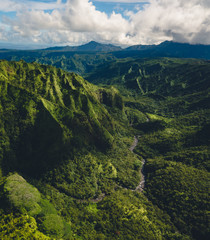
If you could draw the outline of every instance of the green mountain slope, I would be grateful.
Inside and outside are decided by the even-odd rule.
[[[65,73],[52,67],[41,66],[36,64],[27,64],[23,62],[12,62],[0,61],[1,105],[1,130],[5,143],[5,147],[1,151],[3,162],[8,171],[12,168],[22,168],[30,170],[35,173],[35,169],[39,170],[47,168],[56,162],[59,156],[60,161],[64,161],[74,148],[81,147],[92,144],[105,149],[112,145],[113,122],[106,109],[99,103],[97,89],[83,80],[79,75]]]
[[[128,95],[137,96],[144,96],[154,100],[153,102],[161,101],[161,106],[159,103],[155,105],[153,109],[149,110],[151,113],[158,112],[160,108],[162,113],[171,115],[173,112],[175,115],[192,112],[193,110],[208,109],[210,106],[209,90],[210,86],[210,63],[206,61],[186,59],[178,59],[163,58],[159,59],[150,59],[128,60],[121,60],[98,67],[98,70],[85,76],[87,80],[96,84],[100,84],[115,85],[117,88],[122,89],[121,93],[127,97]],[[139,104],[138,109],[149,111],[143,108],[143,104]],[[133,104],[128,98],[129,105]],[[136,106],[138,103],[134,100]]]
[[[177,239],[209,239],[208,225],[209,197],[208,193],[209,171],[209,129],[210,123],[209,98],[210,66],[208,61],[184,59],[161,58],[163,59],[128,59],[112,61],[95,68],[86,78],[97,85],[91,84],[75,73],[69,73],[51,66],[41,65],[34,63],[0,61],[0,220],[0,237],[30,239]],[[144,174],[145,186],[142,192],[137,190]],[[137,145],[133,152],[129,149],[132,145]]]
[[[130,89],[139,89],[140,94],[146,94],[150,93],[159,94],[165,96],[177,96],[181,93],[182,95],[186,94],[205,90],[210,87],[209,84],[209,75],[210,63],[207,61],[195,60],[185,59],[187,60],[179,59],[162,58],[158,59],[150,59],[128,60],[124,60],[118,61],[104,65],[98,67],[98,70],[88,75],[87,79],[92,82],[96,84],[98,83],[103,84],[115,85],[119,84],[124,86]]]
[[[18,61],[23,60],[29,63],[36,62],[41,64],[52,65],[58,68],[63,68],[61,69],[68,71],[72,71],[81,74],[92,71],[97,68],[97,65],[102,64],[108,61],[116,60],[116,57],[111,54],[106,52],[84,51],[83,52],[67,51],[46,50],[20,51],[0,50],[0,59],[5,59],[9,61]]]
[[[135,150],[136,153],[144,157],[146,160],[144,171],[146,176],[145,193],[147,197],[170,215],[174,224],[180,231],[190,235],[192,239],[208,239],[209,232],[208,229],[209,191],[208,187],[209,177],[209,162],[210,154],[209,150],[210,102],[209,96],[210,90],[210,67],[209,62],[203,61],[184,59],[174,59],[165,58],[161,59],[153,59],[125,60],[113,62],[101,67],[86,78],[89,80],[100,85],[114,85],[121,93],[124,97],[125,111],[130,124],[134,128],[139,131],[139,142]]]
[[[209,170],[209,159],[210,155],[209,146],[209,138],[210,110],[194,111],[189,114],[182,114],[182,116],[173,116],[173,118],[164,117],[157,115],[148,114],[150,121],[145,125],[141,123],[135,126],[145,132],[135,151],[144,156],[147,160],[144,170],[146,174],[146,181],[145,190],[149,199],[170,215],[175,225],[183,232],[187,234],[191,234],[195,239],[208,239],[209,232],[208,229],[208,212],[209,194],[208,183],[210,179]]]
[[[152,239],[190,239],[184,234],[179,233],[168,215],[148,201],[142,193],[135,190],[141,179],[142,158],[129,150],[133,140],[135,130],[129,124],[127,111],[124,106],[124,101],[116,88],[110,87],[103,88],[92,85],[76,74],[68,73],[50,66],[40,65],[36,63],[28,64],[22,61],[18,62],[10,62],[2,60],[0,64],[0,202],[0,238],[5,239],[19,238],[24,239]],[[147,122],[146,114],[142,113],[141,122]]]

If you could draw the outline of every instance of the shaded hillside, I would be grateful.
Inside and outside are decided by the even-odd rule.
[[[107,111],[99,102],[97,92],[97,88],[83,80],[81,77],[75,74],[70,74],[54,68],[36,64],[27,64],[24,62],[12,62],[0,61],[1,107],[1,130],[3,138],[5,142],[4,147],[1,152],[4,168],[7,171],[18,168],[23,169],[35,173],[35,168],[39,172],[56,164],[60,161],[64,161],[72,152],[74,148],[78,148],[92,144],[104,150],[112,145],[113,124],[110,116]]]
[[[135,123],[136,128],[141,129],[144,133],[139,144],[136,149],[136,152],[144,156],[147,160],[145,168],[146,176],[146,193],[149,199],[170,215],[174,224],[180,231],[191,235],[193,239],[208,239],[209,232],[208,227],[209,194],[208,183],[210,179],[209,171],[210,167],[209,161],[210,153],[209,148],[210,140],[208,135],[210,123],[210,110],[204,110],[201,106],[199,111],[190,111],[190,114],[178,113],[182,116],[171,115],[171,118],[158,115],[148,114],[149,122],[145,124],[143,123]]]
[[[123,86],[131,90],[136,90],[139,94],[151,96],[158,98],[158,94],[160,99],[168,96],[172,96],[176,97],[196,93],[207,90],[210,86],[210,63],[207,61],[185,59],[185,60],[181,59],[162,58],[158,59],[149,59],[127,60],[118,61],[99,66],[97,70],[87,75],[86,79],[96,84],[102,84]]]

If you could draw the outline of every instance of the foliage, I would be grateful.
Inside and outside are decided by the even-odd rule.
[[[92,82],[97,84],[118,85],[137,91],[140,95],[146,95],[156,100],[164,100],[166,96],[176,97],[199,92],[204,91],[209,87],[209,62],[207,61],[183,59],[158,58],[156,59],[140,59],[136,60],[130,59],[122,59],[102,66],[92,73],[88,73],[87,79]]]
[[[191,233],[196,239],[208,239],[209,234],[208,229],[208,212],[209,210],[208,183],[210,179],[210,175],[205,171],[199,170],[192,167],[186,167],[184,164],[167,161],[165,161],[159,158],[147,161],[146,169],[148,182],[147,183],[146,189],[148,197],[155,203],[163,209],[167,211],[172,218],[172,220],[179,229],[187,234]]]
[[[208,239],[208,214],[209,209],[208,204],[209,200],[208,196],[209,168],[209,137],[204,130],[209,123],[209,110],[204,109],[172,118],[165,118],[148,114],[148,116],[163,121],[165,126],[163,130],[160,126],[156,131],[146,132],[142,123],[141,127],[145,134],[141,136],[139,144],[135,150],[138,153],[143,155],[147,160],[144,171],[146,172],[146,185],[145,192],[149,199],[170,215],[175,226],[182,232],[189,235],[194,239]]]
[[[47,238],[64,239],[172,239],[208,239],[208,212],[209,150],[209,63],[202,60],[176,59],[165,58],[159,59],[124,59],[108,62],[108,55],[93,55],[88,59],[89,54],[80,55],[61,53],[55,62],[56,54],[49,51],[42,55],[44,63],[51,56],[50,64],[60,64],[60,56],[63,60],[62,68],[70,69],[66,62],[74,60],[75,68],[91,72],[87,78],[102,85],[98,86],[89,83],[77,74],[65,72],[50,66],[33,63],[0,61],[0,204],[1,208],[0,233],[9,238],[16,237],[32,239],[43,239]],[[142,165],[143,159],[147,160],[143,170],[146,179],[144,191],[138,194],[135,190],[141,180]],[[133,153],[130,149],[135,135],[138,139],[138,144]],[[93,66],[95,61],[106,64]],[[34,60],[39,60],[34,52]],[[113,60],[111,54],[109,60]],[[87,62],[85,66],[84,58]]]
[[[38,203],[41,199],[41,196],[38,190],[34,187],[27,183],[26,180],[19,175],[17,174],[13,174],[7,178],[4,186],[4,190],[8,196],[9,202],[13,205],[18,209],[26,209],[26,210],[31,217],[40,213],[41,209]]]
[[[32,217],[28,215],[15,214],[9,213],[11,214],[5,214],[1,213],[0,224],[0,238],[3,239],[7,240],[12,239],[25,239],[25,240],[29,239],[40,240],[38,239],[46,240],[50,239],[50,238],[39,231],[38,230],[36,220]]]
[[[22,61],[17,63],[2,61],[0,63],[0,92],[1,90],[0,104],[2,113],[0,122],[2,141],[0,152],[3,160],[4,171],[7,172],[18,169],[28,174],[37,175],[58,163],[58,157],[62,162],[70,157],[74,149],[83,147],[89,145],[94,145],[104,150],[112,146],[113,139],[112,135],[114,126],[111,118],[107,111],[99,102],[95,88],[77,75],[73,74],[65,73],[52,67],[48,67],[35,64],[27,64]]]
[[[52,236],[58,238],[65,236],[71,236],[71,232],[70,227],[68,230],[64,228],[64,225],[69,226],[58,214],[56,210],[52,204],[47,200],[42,198],[40,193],[37,188],[31,185],[22,177],[16,173],[9,176],[3,181],[2,186],[3,184],[4,193],[0,198],[6,200],[9,202],[9,208],[6,210],[11,212],[13,208],[13,211],[18,212],[17,216],[21,216],[14,221],[19,225],[23,226],[24,229],[23,232],[28,230],[26,229],[31,227],[30,234],[34,233],[38,230],[44,233],[49,236]],[[11,231],[15,231],[14,237],[16,233],[19,237],[19,235],[14,228],[17,226],[13,226],[12,223],[8,223],[8,228],[11,228]],[[12,213],[8,216],[3,213],[4,221],[9,221],[10,217],[12,220],[13,216]],[[9,237],[11,236],[7,233],[8,229],[5,229],[5,236]],[[3,221],[0,225],[4,229],[4,223]]]
[[[107,62],[115,60],[116,58],[115,56],[109,53],[86,52],[82,52],[58,51],[43,50],[43,51],[37,50],[39,51],[14,51],[16,52],[11,51],[5,52],[7,51],[1,52],[0,50],[0,58],[5,59],[11,61],[18,61],[23,60],[30,63],[32,62],[36,62],[40,64],[51,65],[57,68],[61,68],[66,71],[75,72],[79,74],[83,74],[87,72],[94,71],[98,65],[104,64]]]
[[[99,216],[96,227],[99,230],[103,232],[108,232],[110,237],[107,239],[188,239],[178,233],[177,234],[175,229],[171,223],[169,218],[165,215],[159,209],[155,208],[141,195],[137,194],[133,194],[129,191],[123,190],[125,191],[116,191],[113,195],[109,197],[104,201],[99,204],[97,215]],[[102,219],[100,215],[104,216]]]

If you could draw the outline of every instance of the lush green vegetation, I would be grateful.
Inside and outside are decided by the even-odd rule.
[[[208,239],[208,213],[209,205],[208,184],[210,179],[209,170],[209,159],[210,155],[209,148],[209,138],[207,129],[209,125],[209,109],[200,111],[170,119],[159,119],[165,122],[164,128],[157,131],[148,132],[142,136],[136,151],[144,155],[147,160],[145,170],[147,179],[146,184],[146,195],[156,204],[162,209],[166,211],[172,218],[172,220],[181,231],[191,235],[198,239]]]
[[[116,59],[116,57],[110,53],[96,52],[77,52],[45,50],[29,51],[0,51],[0,59],[5,59],[11,61],[18,61],[23,60],[30,63],[35,62],[42,64],[48,65],[52,65],[58,68],[62,68],[64,70],[73,72],[83,74],[87,72],[91,72],[98,68],[96,66],[112,61]]]
[[[42,64],[52,65],[56,67],[61,68],[64,70],[71,71],[78,73],[81,75],[92,72],[97,71],[99,66],[102,65],[102,66],[108,62],[114,62],[118,59],[126,59],[130,58],[134,59],[143,58],[166,57],[189,58],[194,58],[210,60],[210,45],[192,45],[184,43],[178,43],[174,42],[166,41],[158,45],[138,45],[129,47],[125,49],[109,44],[103,44],[92,41],[86,44],[79,46],[69,46],[53,47],[45,49],[35,50],[14,50],[0,49],[0,59],[5,59],[11,61],[16,61],[23,60],[30,63],[35,62]]]
[[[209,193],[208,185],[209,179],[209,128],[210,124],[209,97],[209,62],[198,60],[163,59],[119,60],[108,63],[106,56],[102,66],[93,68],[87,79],[101,86],[93,85],[74,73],[69,73],[51,66],[41,65],[37,63],[30,64],[23,61],[16,62],[0,61],[0,217],[0,239],[137,239],[154,240],[207,239],[209,235],[208,229]],[[142,159],[146,159],[144,170],[146,180],[144,192],[135,191],[141,179]],[[138,136],[139,142],[133,153],[129,148],[133,142],[134,136]],[[68,65],[65,61],[63,68]]]
[[[208,172],[197,169],[193,167],[187,166],[185,164],[161,160],[163,159],[156,159],[148,160],[146,169],[147,173],[148,182],[146,190],[149,198],[169,214],[172,218],[172,220],[179,229],[187,234],[191,233],[196,239],[208,239],[209,234],[207,226],[208,226],[208,213],[207,211],[209,202],[208,189],[208,185],[210,178],[210,176]]]
[[[131,89],[137,90],[142,95],[146,95],[156,100],[161,100],[168,96],[175,97],[191,94],[206,90],[209,86],[209,82],[210,64],[208,61],[184,59],[156,58],[158,59],[143,59],[133,60],[124,59],[102,65],[98,67],[96,71],[88,74],[87,79],[92,82],[98,84],[119,85]]]
[[[9,211],[15,211],[14,221],[15,223],[13,226],[11,221],[13,217],[12,212],[8,215],[3,215],[2,224],[2,230],[6,232],[14,231],[15,232],[8,236],[10,238],[19,236],[24,237],[31,237],[33,236],[36,240],[39,237],[44,239],[48,239],[47,236],[41,234],[37,229],[46,234],[57,238],[64,237],[66,238],[71,237],[71,229],[70,224],[66,223],[58,214],[54,206],[47,200],[43,199],[39,191],[34,187],[28,183],[27,183],[25,179],[16,173],[7,177],[4,181],[1,186],[3,189],[4,195],[1,196],[1,202],[6,206],[4,210]],[[17,227],[14,225],[17,224],[18,229],[12,229]],[[9,225],[8,228],[4,225]],[[20,234],[16,233],[19,232]]]
[[[88,80],[98,84],[102,84],[115,85],[120,91],[124,97],[125,111],[130,124],[138,131],[140,136],[138,145],[135,150],[136,153],[144,157],[147,161],[144,170],[146,173],[146,181],[145,194],[152,202],[168,213],[171,217],[173,222],[177,228],[191,237],[198,239],[208,239],[209,234],[208,229],[208,213],[209,209],[208,205],[209,201],[208,192],[209,172],[209,160],[210,156],[209,147],[209,125],[210,121],[209,102],[210,82],[209,73],[210,67],[209,62],[197,60],[188,60],[163,58],[159,59],[121,60],[103,66],[88,76]]]

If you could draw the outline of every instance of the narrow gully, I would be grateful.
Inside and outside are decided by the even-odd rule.
[[[144,158],[142,161],[142,166],[140,171],[141,177],[141,179],[138,186],[136,187],[135,191],[140,192],[142,192],[144,188],[145,183],[145,179],[144,170],[145,162],[146,162]],[[132,144],[129,149],[132,153],[133,152],[138,143],[139,140],[137,139],[141,136],[134,136],[134,140]]]

